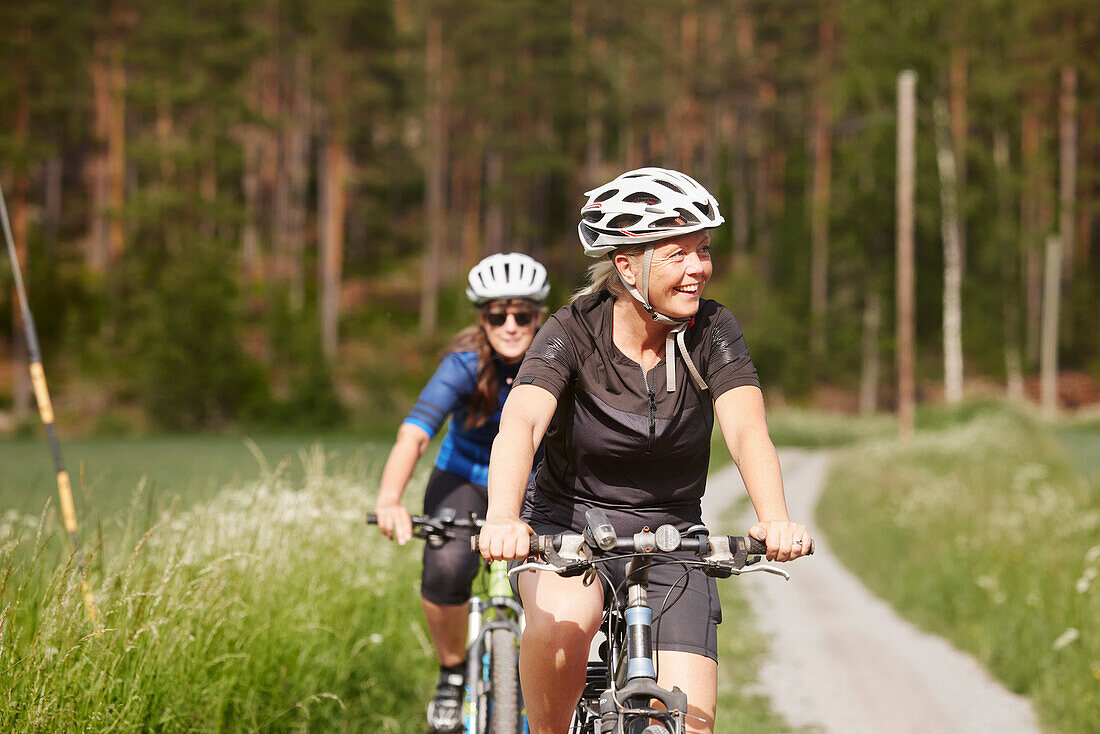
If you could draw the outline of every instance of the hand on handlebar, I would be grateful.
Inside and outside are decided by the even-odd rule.
[[[481,530],[478,542],[478,550],[487,561],[502,560],[509,560],[526,558],[530,550],[530,541],[533,531],[529,525],[518,519],[493,520],[487,519]]]
[[[397,541],[400,545],[404,545],[412,538],[413,528],[411,517],[408,511],[398,502],[379,499],[374,511],[377,516],[377,524],[382,533],[388,538]]]
[[[785,562],[813,553],[813,541],[807,529],[801,524],[789,521],[762,521],[756,523],[750,528],[749,535],[761,541],[766,542],[767,548],[766,558],[770,561]]]

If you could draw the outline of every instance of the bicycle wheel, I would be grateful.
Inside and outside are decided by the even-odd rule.
[[[511,629],[493,629],[490,635],[490,683],[492,700],[489,727],[489,734],[518,734],[520,730],[520,691],[518,669],[518,653],[516,635]]]

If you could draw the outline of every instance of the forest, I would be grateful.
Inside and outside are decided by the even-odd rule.
[[[489,252],[524,251],[546,263],[552,277],[551,305],[562,305],[580,282],[586,263],[575,234],[582,193],[631,168],[654,164],[689,172],[717,196],[727,223],[713,234],[716,276],[706,295],[728,304],[742,323],[768,399],[874,413],[897,404],[898,86],[902,72],[915,71],[915,363],[917,400],[951,402],[978,392],[1038,401],[1040,368],[1060,375],[1056,396],[1062,409],[1100,402],[1100,61],[1100,10],[1087,0],[921,0],[637,0],[633,3],[513,0],[96,0],[84,3],[33,0],[0,6],[0,180],[60,422],[76,432],[222,428],[242,425],[392,427],[434,369],[438,352],[474,315],[461,294],[466,271]],[[25,332],[7,258],[0,261],[0,433],[24,431],[34,417]]]

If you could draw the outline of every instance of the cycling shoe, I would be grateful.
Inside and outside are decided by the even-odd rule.
[[[443,672],[440,676],[435,694],[427,709],[427,718],[429,726],[436,732],[455,732],[462,730],[461,715],[463,700],[463,693],[464,677],[459,674]]]

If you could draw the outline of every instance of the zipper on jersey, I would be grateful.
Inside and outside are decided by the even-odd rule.
[[[648,397],[648,427],[649,433],[645,451],[647,453],[651,453],[655,440],[655,424],[656,404],[655,395],[649,385],[647,375],[643,366],[641,369],[644,383]]]

